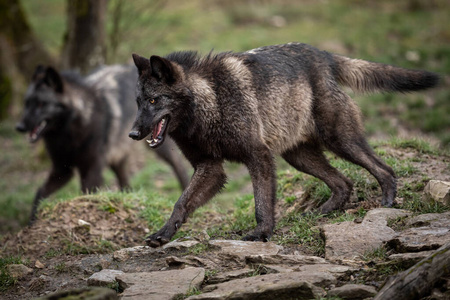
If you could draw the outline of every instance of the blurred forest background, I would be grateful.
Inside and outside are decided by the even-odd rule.
[[[2,149],[0,159],[0,234],[17,229],[26,224],[31,202],[37,188],[44,180],[50,165],[41,141],[36,145],[29,145],[25,136],[15,132],[14,127],[20,116],[24,91],[37,64],[50,64],[60,69],[75,69],[85,74],[99,64],[130,63],[131,53],[147,56],[154,54],[162,55],[181,50],[197,50],[201,53],[212,51],[243,51],[262,46],[296,41],[307,43],[327,51],[358,58],[406,67],[433,71],[442,74],[443,82],[440,88],[424,93],[403,95],[395,94],[359,95],[354,97],[364,113],[367,134],[374,139],[385,139],[394,135],[423,137],[444,148],[450,144],[450,17],[450,2],[446,0],[382,0],[374,1],[352,0],[166,0],[43,0],[0,0],[0,142]],[[176,200],[179,191],[168,167],[157,162],[147,165],[133,178],[132,187],[139,189],[157,189]],[[231,198],[250,181],[247,174],[242,177],[238,167],[231,165],[230,169],[238,174],[226,189]],[[74,180],[53,198],[64,198],[79,192],[78,180]],[[113,175],[106,173],[107,182],[113,186]],[[150,180],[155,175],[159,180]]]

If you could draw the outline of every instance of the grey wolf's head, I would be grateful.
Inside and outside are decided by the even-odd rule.
[[[21,121],[16,124],[16,129],[21,132],[29,132],[29,142],[35,142],[47,132],[57,127],[59,122],[65,117],[68,109],[66,105],[61,102],[63,96],[64,88],[63,80],[60,75],[54,68],[50,67],[38,66],[35,71],[25,96],[25,105]]]
[[[192,103],[192,95],[186,84],[182,68],[177,64],[159,56],[153,56],[148,59],[133,53],[133,59],[138,71],[139,76],[136,88],[136,98],[138,110],[134,124],[129,136],[136,140],[141,140],[150,134],[148,142],[151,148],[155,148],[163,143],[166,135],[182,127],[188,117],[187,111]]]

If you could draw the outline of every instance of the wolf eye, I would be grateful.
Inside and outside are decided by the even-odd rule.
[[[151,104],[157,103],[156,102],[155,98],[150,98],[149,101]]]

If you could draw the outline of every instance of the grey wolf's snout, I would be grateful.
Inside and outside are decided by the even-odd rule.
[[[140,132],[136,130],[133,130],[129,132],[129,137],[135,140],[138,140],[140,137]]]
[[[18,124],[17,122],[15,129],[20,132],[26,132],[26,127],[24,123],[23,122],[19,122]]]

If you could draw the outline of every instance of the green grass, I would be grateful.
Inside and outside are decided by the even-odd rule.
[[[283,217],[277,225],[275,234],[272,240],[281,245],[288,244],[299,244],[308,249],[316,255],[324,255],[325,251],[325,245],[324,241],[320,235],[320,231],[318,227],[318,220],[324,216],[313,213],[308,213],[304,215],[301,213],[295,212]],[[286,226],[290,229],[285,233],[277,233],[282,228]]]

